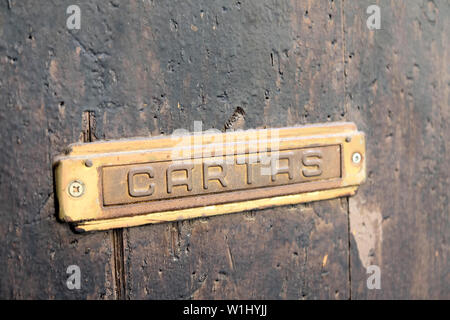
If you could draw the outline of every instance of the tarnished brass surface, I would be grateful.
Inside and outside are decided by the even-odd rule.
[[[353,194],[365,177],[365,148],[364,135],[351,123],[334,123],[321,125],[221,133],[210,133],[154,138],[121,140],[70,145],[70,152],[55,159],[55,180],[61,219],[76,224],[79,230],[96,230],[184,219],[322,199]],[[74,181],[83,185],[82,195],[75,196],[72,190]]]
[[[191,161],[164,161],[160,162],[106,167],[102,168],[103,204],[107,206],[175,198],[180,197],[190,197],[202,194],[229,192],[245,189],[252,189],[279,185],[305,183],[309,181],[324,180],[340,177],[341,171],[340,145],[280,151],[279,155],[277,172],[265,174],[261,172],[264,167],[263,163],[247,163],[248,155],[237,155],[233,157],[231,163],[227,163],[225,157],[210,157],[197,162]],[[320,165],[319,169],[315,166],[307,164],[315,161]]]

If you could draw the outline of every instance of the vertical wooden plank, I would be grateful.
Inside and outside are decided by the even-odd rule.
[[[344,299],[348,297],[347,266],[347,251],[346,201],[337,200],[322,202],[311,205],[294,206],[243,213],[155,226],[151,228],[134,228],[129,230],[131,242],[127,249],[130,273],[130,298],[176,299]]]
[[[202,121],[204,129],[222,127],[239,104],[246,114],[242,126],[246,128],[287,126],[294,124],[345,119],[341,21],[341,1],[268,1],[190,1],[158,2],[79,1],[82,14],[81,31],[67,31],[65,24],[67,3],[53,2],[39,6],[30,1],[2,3],[0,38],[1,65],[7,75],[1,80],[2,145],[15,145],[2,155],[2,227],[2,243],[8,244],[0,249],[0,255],[6,262],[0,271],[10,276],[0,279],[1,296],[6,297],[107,298],[124,296],[128,298],[349,298],[348,269],[347,202],[341,199],[157,226],[147,226],[125,230],[122,241],[110,232],[81,235],[71,234],[66,226],[55,222],[52,194],[51,158],[68,144],[77,140],[81,131],[80,116],[85,109],[95,111],[98,138],[116,138],[165,133],[181,128],[192,130],[194,121]],[[65,267],[68,260],[73,264],[79,264],[83,275],[82,291],[74,292],[65,289]],[[113,251],[113,243],[124,245],[125,275],[119,269],[121,252]],[[12,187],[4,182],[14,180]]]
[[[28,1],[1,1],[0,6],[0,116],[1,120],[0,133],[0,204],[0,237],[1,241],[0,252],[0,297],[7,299],[109,299],[114,297],[111,264],[112,250],[109,233],[101,233],[82,235],[74,234],[66,224],[58,223],[55,216],[52,168],[53,155],[60,153],[67,144],[81,139],[87,141],[92,137],[92,126],[81,119],[88,94],[87,89],[97,82],[85,73],[82,66],[86,58],[74,42],[65,25],[65,4],[49,2],[45,4]],[[69,265],[79,265],[81,273],[81,290],[68,290],[66,280],[69,276],[66,271]]]
[[[193,131],[194,121],[202,121],[203,129],[216,128],[220,130],[239,105],[246,114],[240,125],[245,128],[286,126],[295,124],[346,119],[344,100],[341,1],[323,1],[318,4],[306,1],[268,1],[189,1],[120,3],[120,15],[108,15],[108,24],[112,29],[110,46],[102,65],[117,81],[106,88],[108,99],[98,109],[106,139],[164,133],[169,134],[179,127]],[[320,298],[345,299],[349,297],[347,200],[339,199],[312,204],[287,207],[160,225],[131,228],[124,232],[127,298],[274,298],[309,299]]]
[[[367,134],[368,179],[355,198],[350,198],[352,298],[415,299],[450,299],[449,254],[449,210],[448,203],[450,130],[449,125],[449,24],[450,6],[448,1],[383,1],[345,1],[345,14],[346,104],[349,110],[349,119],[356,121]],[[369,31],[366,26],[367,6],[377,3],[381,10],[381,30]],[[378,265],[381,270],[381,290],[369,290],[366,285],[366,268],[370,265]]]

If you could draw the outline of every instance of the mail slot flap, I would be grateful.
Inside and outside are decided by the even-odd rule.
[[[221,133],[176,134],[169,136],[110,141],[71,145],[68,153],[58,156],[55,160],[56,191],[62,220],[83,224],[95,225],[95,221],[122,218],[146,217],[147,224],[157,214],[170,213],[173,221],[174,213],[179,213],[176,219],[184,219],[183,210],[198,208],[199,215],[213,205],[218,213],[226,205],[266,199],[349,187],[358,185],[365,179],[365,147],[364,134],[358,131],[353,123],[335,123],[329,124]]]

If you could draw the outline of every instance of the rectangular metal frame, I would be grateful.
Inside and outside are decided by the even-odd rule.
[[[359,184],[365,180],[365,138],[363,133],[358,131],[354,124],[345,122],[272,129],[264,129],[218,133],[206,133],[177,136],[163,136],[151,138],[140,138],[72,144],[66,153],[57,157],[54,163],[55,179],[60,219],[74,224],[78,231],[101,230],[209,216],[289,204],[313,201],[353,195]],[[185,161],[196,161],[200,164],[215,157],[217,153],[205,158],[212,149],[223,157],[245,157],[256,150],[256,152],[277,152],[281,154],[289,150],[325,150],[326,147],[335,146],[340,155],[338,171],[334,169],[333,175],[324,179],[320,177],[299,181],[289,180],[286,174],[282,176],[277,184],[266,183],[262,179],[257,186],[241,186],[238,174],[228,180],[229,188],[225,190],[217,188],[212,190],[195,189],[194,193],[188,193],[179,187],[174,195],[166,196],[161,192],[143,199],[139,197],[135,200],[123,193],[127,181],[124,177],[124,171],[118,171],[118,178],[112,179],[110,168],[132,168],[159,164],[159,171],[170,163]],[[84,193],[78,197],[71,196],[68,190],[69,186],[74,181],[81,181]],[[174,150],[180,147],[180,140],[184,146],[180,157],[174,157]],[[270,150],[273,139],[277,139],[277,150]],[[354,153],[360,154],[360,160],[356,164],[353,158]],[[163,179],[151,180],[160,188]],[[259,146],[269,146],[269,150],[261,150]],[[335,163],[327,165],[337,166],[333,156],[329,156]],[[196,184],[202,182],[196,177]],[[265,142],[259,137],[267,137]],[[232,164],[227,170],[233,170]],[[117,180],[117,188],[113,187]],[[110,176],[104,177],[105,172]]]

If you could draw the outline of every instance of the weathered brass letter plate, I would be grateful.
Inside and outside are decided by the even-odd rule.
[[[274,206],[320,200],[353,195],[359,185],[365,178],[365,143],[364,134],[358,131],[354,123],[331,123],[297,127],[226,132],[222,133],[211,130],[201,133],[178,132],[170,136],[72,144],[67,154],[56,157],[54,165],[56,186],[60,218],[75,225],[78,231],[101,230],[224,214]]]

